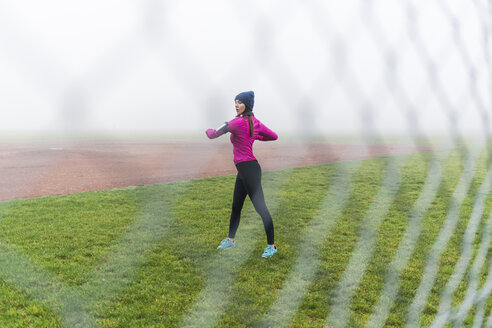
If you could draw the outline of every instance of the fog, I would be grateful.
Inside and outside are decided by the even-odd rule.
[[[322,134],[357,133],[364,129],[380,133],[446,133],[451,131],[488,133],[491,98],[490,34],[491,28],[490,3],[483,1],[435,1],[422,3],[418,1],[255,1],[223,0],[201,1],[64,1],[0,0],[0,132],[80,132],[196,134],[233,118],[235,113],[233,104],[234,96],[241,91],[254,90],[256,94],[255,115],[278,132]]]

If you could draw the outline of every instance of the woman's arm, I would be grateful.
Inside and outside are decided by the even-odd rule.
[[[260,127],[258,130],[258,134],[256,137],[257,140],[264,141],[271,141],[276,140],[278,139],[278,135],[273,131],[264,125],[265,124],[260,123]]]
[[[218,128],[216,129],[208,129],[206,130],[206,134],[209,139],[213,139],[218,137],[228,132],[228,122],[226,122]]]

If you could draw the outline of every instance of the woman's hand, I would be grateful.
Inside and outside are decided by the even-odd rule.
[[[206,132],[206,134],[209,139],[213,139],[217,137],[216,132],[216,130],[212,129],[207,129]]]
[[[206,135],[209,137],[207,138],[213,139],[218,137],[228,132],[228,122],[224,122],[219,128],[215,129],[210,129],[206,130]]]

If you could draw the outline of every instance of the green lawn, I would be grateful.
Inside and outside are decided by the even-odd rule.
[[[429,255],[436,251],[436,241],[453,219],[448,210],[457,202],[455,192],[464,171],[463,153],[455,152],[428,153],[264,172],[263,183],[267,203],[274,219],[276,240],[279,251],[271,260],[260,258],[266,239],[262,223],[248,200],[243,211],[235,249],[220,252],[215,248],[227,233],[235,175],[165,184],[6,202],[0,204],[0,327],[266,327],[322,327],[326,325],[360,327],[376,320],[375,309],[387,309],[382,324],[388,327],[403,327],[409,322],[408,312],[418,313],[418,325],[428,325],[435,319],[442,302],[441,296],[459,261],[466,243],[465,235],[488,169],[484,155],[476,160],[462,202],[458,202],[456,223],[449,232],[437,262],[435,278],[427,289],[421,280],[432,277]],[[492,198],[486,193],[478,226],[471,240],[471,257],[452,294],[451,309],[457,309],[466,298],[468,288],[476,276],[477,289],[484,287],[492,262],[492,247],[481,243],[490,232],[487,224],[492,203]],[[432,158],[438,158],[442,177],[427,210],[419,218],[417,202],[426,183]],[[477,313],[484,312],[484,326],[492,308],[492,297],[486,297],[484,301],[471,307],[463,321],[464,326],[472,327]],[[400,178],[392,182],[386,179],[390,168],[400,173]],[[395,259],[406,251],[408,256],[403,265]],[[383,290],[391,296],[389,304],[384,303]],[[414,300],[423,296],[425,302],[420,308]],[[409,249],[399,245],[414,238]],[[387,208],[380,200],[387,200]]]

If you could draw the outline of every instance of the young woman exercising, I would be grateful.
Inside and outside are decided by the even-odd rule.
[[[230,221],[228,238],[224,239],[218,247],[220,249],[224,249],[235,247],[235,235],[239,225],[241,212],[246,196],[250,197],[255,209],[262,218],[267,237],[267,245],[261,257],[267,258],[272,256],[278,251],[274,243],[274,230],[272,218],[266,205],[261,183],[261,168],[253,154],[252,147],[255,140],[266,141],[278,139],[278,135],[256,119],[252,111],[254,104],[254,91],[249,91],[238,94],[235,98],[236,117],[232,120],[226,123],[217,129],[207,129],[206,134],[211,140],[229,132],[231,133],[230,139],[233,146],[234,163],[238,171],[235,184],[231,216]]]

